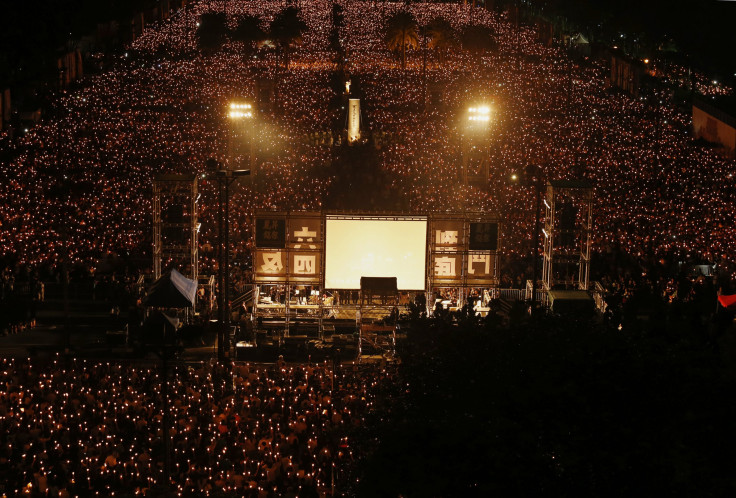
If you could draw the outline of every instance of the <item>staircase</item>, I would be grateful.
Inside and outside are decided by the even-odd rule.
[[[253,290],[252,288],[242,294],[232,301],[231,306],[231,311],[237,310],[244,302],[246,306],[253,306]]]

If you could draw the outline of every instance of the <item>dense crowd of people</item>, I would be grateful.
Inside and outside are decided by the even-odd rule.
[[[58,95],[45,119],[15,141],[1,134],[0,251],[4,256],[3,306],[14,310],[15,274],[41,275],[24,277],[31,304],[42,297],[42,276],[60,280],[62,263],[83,279],[110,270],[110,260],[134,267],[124,282],[152,266],[152,180],[157,173],[197,173],[200,177],[200,273],[216,271],[216,183],[206,176],[208,158],[233,165],[244,158],[229,157],[233,129],[226,116],[231,99],[258,101],[257,80],[274,81],[274,97],[255,118],[257,166],[250,179],[233,188],[230,206],[235,283],[247,280],[253,215],[259,209],[320,210],[326,203],[342,173],[334,169],[336,141],[303,140],[317,132],[337,136],[346,122],[334,76],[348,76],[362,99],[364,133],[385,138],[375,152],[382,175],[368,195],[370,209],[385,209],[390,194],[401,196],[412,213],[477,210],[499,214],[502,221],[502,286],[523,288],[532,271],[529,262],[534,203],[530,189],[509,183],[510,173],[538,163],[547,179],[588,178],[594,186],[594,252],[604,255],[600,281],[613,297],[609,309],[618,310],[644,290],[669,302],[691,301],[708,307],[719,290],[705,278],[693,285],[672,275],[643,275],[632,259],[651,269],[701,258],[733,275],[734,163],[692,139],[690,115],[678,107],[669,91],[644,88],[637,98],[609,88],[605,60],[572,58],[561,45],[543,46],[530,26],[515,27],[506,14],[459,4],[345,2],[339,39],[346,57],[338,71],[330,41],[332,1],[314,0],[301,3],[301,14],[308,27],[287,68],[269,46],[250,52],[238,42],[227,42],[221,50],[204,54],[196,50],[195,20],[204,12],[225,9],[231,21],[243,13],[259,15],[265,26],[283,6],[281,2],[222,2],[207,0],[149,29],[123,54],[107,57],[107,70],[89,77],[83,87]],[[383,365],[343,366],[314,365],[234,366],[230,373],[208,365],[178,365],[170,371],[168,403],[162,395],[162,371],[155,365],[0,359],[0,493],[75,496],[149,493],[168,467],[171,487],[181,494],[215,494],[224,490],[243,496],[328,496],[359,448],[349,436],[361,424],[394,373]],[[405,7],[423,24],[442,16],[456,29],[479,24],[492,28],[499,49],[478,55],[454,46],[442,54],[410,50],[405,71],[382,40],[386,18]],[[480,102],[492,108],[490,125],[482,146],[488,148],[489,178],[482,186],[459,183],[467,107]],[[34,323],[31,310],[0,326],[12,332]],[[118,287],[111,283],[94,289],[104,299]],[[697,84],[705,91],[713,88],[702,77]],[[731,92],[719,85],[715,93]]]
[[[377,364],[330,366],[326,364],[296,366],[281,362],[271,366],[236,365],[229,369],[201,364],[172,367],[168,377],[168,414],[164,423],[164,400],[162,396],[162,371],[160,366],[61,360],[41,361],[4,359],[0,361],[0,493],[10,496],[29,494],[34,496],[129,495],[148,494],[163,482],[165,450],[168,446],[170,486],[179,495],[209,495],[224,491],[241,496],[331,496],[342,471],[360,451],[350,437],[375,407],[377,394],[391,381],[394,367]],[[168,431],[168,443],[164,443],[164,430]]]
[[[400,5],[346,2],[340,40],[348,57],[344,67],[362,93],[365,132],[390,132],[394,138],[377,153],[388,184],[376,187],[378,199],[385,188],[405,196],[412,212],[474,209],[500,213],[505,226],[503,251],[512,257],[529,253],[531,192],[508,182],[509,173],[531,163],[540,163],[547,179],[587,177],[595,186],[595,249],[600,250],[613,243],[632,255],[670,254],[718,262],[727,256],[735,235],[729,217],[734,205],[732,163],[690,138],[690,116],[674,105],[669,92],[646,90],[637,98],[609,89],[605,61],[572,59],[562,47],[538,44],[533,28],[514,26],[504,14],[453,4],[412,4],[409,8],[421,25],[443,16],[458,30],[473,23],[491,27],[499,50],[480,55],[452,47],[441,59],[433,51],[427,55],[426,78],[441,94],[439,105],[425,106],[422,50],[410,51],[405,71],[383,42],[384,21]],[[56,264],[68,253],[70,263],[94,269],[106,253],[135,258],[147,266],[151,256],[151,181],[158,172],[204,172],[206,158],[226,161],[230,129],[225,115],[229,99],[255,99],[256,79],[266,77],[276,82],[276,97],[271,109],[258,115],[260,165],[252,182],[235,189],[231,203],[234,261],[247,259],[253,211],[265,208],[320,210],[334,180],[330,147],[306,142],[300,138],[316,131],[330,131],[346,112],[330,103],[335,101],[333,56],[328,42],[331,1],[304,2],[300,13],[309,26],[287,69],[277,62],[276,53],[266,48],[249,55],[237,41],[210,55],[197,52],[194,20],[203,12],[225,8],[222,2],[199,2],[190,15],[175,15],[168,25],[153,26],[103,73],[91,77],[83,88],[58,96],[49,117],[16,142],[4,142],[13,160],[0,165],[7,185],[0,194],[0,247],[22,264]],[[490,160],[490,185],[470,186],[458,182],[465,107],[477,101],[488,102],[493,113],[487,142]],[[200,241],[204,249],[216,244],[214,183],[201,180]],[[260,15],[265,25],[281,7],[281,3],[230,3],[225,7],[232,22],[242,13]],[[214,268],[214,253],[203,250],[202,271]]]

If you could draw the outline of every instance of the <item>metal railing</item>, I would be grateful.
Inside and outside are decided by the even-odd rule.
[[[231,310],[237,309],[242,303],[247,301],[252,300],[253,292],[252,288],[242,294],[232,301],[231,306]]]
[[[497,289],[495,297],[509,300],[513,300],[522,301],[526,299],[526,289],[511,288],[509,289]]]
[[[605,302],[605,296],[607,293],[606,289],[602,286],[600,282],[596,281],[593,284],[593,297],[596,308],[601,312],[606,312],[607,305]]]

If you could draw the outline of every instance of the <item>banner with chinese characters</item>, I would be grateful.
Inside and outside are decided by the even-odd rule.
[[[255,244],[257,248],[264,248],[281,249],[285,248],[286,242],[286,218],[257,217],[255,221]]]
[[[272,282],[321,284],[323,275],[323,261],[324,238],[322,220],[324,216],[320,213],[270,213],[256,216],[256,235],[253,265],[254,281],[259,282]]]
[[[498,219],[484,214],[475,215],[463,213],[444,213],[428,217],[420,234],[408,235],[403,231],[394,239],[384,236],[373,237],[366,245],[380,249],[395,250],[398,243],[405,239],[419,240],[417,247],[412,250],[412,254],[422,254],[427,258],[412,258],[406,262],[421,260],[418,267],[418,285],[458,287],[475,286],[492,286],[497,284],[499,226]],[[326,285],[326,268],[342,257],[348,266],[354,263],[357,257],[355,251],[337,248],[337,252],[330,253],[326,238],[328,231],[333,241],[338,240],[330,230],[325,213],[302,212],[288,213],[264,212],[256,215],[253,266],[254,281],[258,283],[276,282],[315,285]],[[376,264],[374,260],[358,260],[358,270],[369,269]],[[389,218],[376,221],[388,225],[396,219]],[[338,216],[332,221],[335,226],[345,221]],[[356,220],[354,214],[348,220]],[[360,216],[356,222],[362,222]]]
[[[484,216],[471,216],[464,214],[441,214],[430,218],[428,241],[429,266],[427,270],[430,286],[490,286],[497,283],[497,264],[496,255],[499,232],[497,219]]]
[[[456,251],[461,249],[464,245],[464,231],[463,220],[438,220],[432,223],[432,232],[430,236],[432,240],[432,244],[436,251]]]
[[[354,142],[360,139],[360,99],[349,99],[348,114],[348,128],[347,133],[349,142]]]
[[[466,255],[466,279],[467,285],[489,285],[495,283],[496,279],[496,254],[489,252],[483,253],[475,252],[471,252]]]
[[[321,218],[317,217],[308,217],[297,217],[289,218],[289,229],[288,240],[290,248],[305,250],[316,250],[320,249],[322,244],[321,223]]]
[[[279,282],[286,281],[286,251],[279,249],[256,249],[253,264],[253,269],[256,281],[272,281]]]
[[[463,253],[451,253],[434,253],[430,261],[432,266],[433,280],[436,284],[451,285],[462,285],[463,279]]]
[[[319,283],[321,274],[321,254],[317,252],[306,252],[300,251],[298,252],[290,252],[288,274],[291,281]]]
[[[322,214],[301,214],[288,217],[288,233],[287,237],[289,254],[288,276],[290,281],[302,283],[319,284],[322,280],[322,253],[323,247]]]
[[[472,251],[476,250],[483,251],[496,251],[498,244],[498,223],[488,222],[470,222],[469,249]]]

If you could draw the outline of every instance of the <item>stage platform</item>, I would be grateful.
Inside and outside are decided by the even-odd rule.
[[[563,314],[590,314],[594,312],[595,308],[595,303],[591,295],[586,290],[549,290],[547,294],[550,308],[554,313]]]
[[[391,310],[391,305],[378,305],[374,304],[364,306],[362,310],[356,305],[352,305],[321,307],[323,320],[331,319],[348,320],[356,321],[359,310],[362,312],[362,319],[374,321],[379,320],[389,315]],[[258,304],[256,311],[256,316],[265,319],[285,317],[287,313],[286,306],[279,304]],[[299,318],[310,318],[318,319],[320,314],[320,307],[317,305],[290,305],[289,310],[289,315],[290,319]]]
[[[234,359],[244,361],[276,361],[281,355],[285,361],[295,362],[336,360],[337,361],[351,361],[359,358],[359,343],[357,335],[345,334],[336,334],[322,341],[306,335],[273,336],[273,335],[258,335],[254,342],[242,341],[236,343]]]

